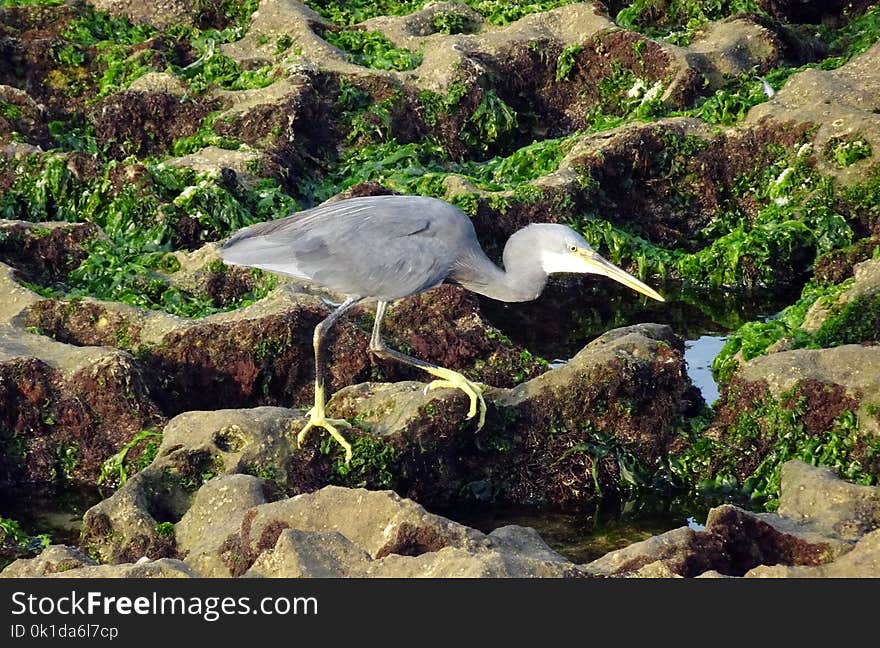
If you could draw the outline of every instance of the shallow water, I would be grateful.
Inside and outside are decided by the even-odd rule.
[[[0,489],[0,516],[16,520],[26,532],[32,535],[47,534],[52,543],[77,544],[84,514],[89,508],[109,495],[94,487],[67,485],[56,487],[40,484],[26,484],[17,486],[13,489]]]
[[[710,406],[719,397],[718,387],[711,374],[711,363],[723,346],[728,334],[746,322],[766,318],[794,301],[800,291],[799,285],[786,292],[734,292],[723,289],[708,291],[687,291],[676,285],[659,287],[667,301],[659,302],[643,297],[624,287],[613,284],[602,278],[581,277],[577,278],[554,278],[538,300],[522,303],[505,303],[480,297],[480,307],[486,319],[514,342],[555,364],[567,361],[592,340],[611,329],[641,323],[666,323],[685,341],[685,357],[689,375]]]
[[[551,548],[576,564],[591,562],[609,552],[679,527],[688,526],[698,530],[705,519],[707,511],[693,503],[655,501],[657,502],[628,502],[620,504],[606,504],[593,510],[576,513],[563,513],[525,507],[491,507],[442,513],[462,523],[487,533],[505,525],[520,525],[534,528]]]
[[[531,302],[507,303],[480,297],[480,308],[484,317],[517,344],[546,359],[570,358],[589,342],[610,329],[634,324],[651,322],[669,325],[683,340],[695,340],[704,335],[720,336],[730,332],[747,322],[768,317],[794,301],[800,293],[801,285],[784,292],[735,292],[719,288],[711,291],[693,291],[674,284],[656,287],[667,300],[659,303],[603,278],[582,277],[572,278],[561,275],[553,278],[539,298]]]
[[[685,341],[685,360],[687,364],[687,372],[693,383],[701,392],[707,404],[712,405],[719,397],[719,387],[712,374],[711,367],[712,363],[725,344],[728,336],[722,335],[702,335],[697,338]]]

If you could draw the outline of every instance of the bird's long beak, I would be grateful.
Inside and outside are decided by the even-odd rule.
[[[661,295],[647,285],[591,250],[579,250],[578,255],[588,267],[587,272],[606,276],[640,293],[662,302],[666,300]]]

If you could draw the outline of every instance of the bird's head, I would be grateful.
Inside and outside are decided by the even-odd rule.
[[[532,246],[532,254],[536,255],[545,274],[562,273],[587,273],[604,275],[638,292],[660,301],[665,301],[661,295],[644,283],[600,256],[586,241],[582,236],[567,226],[556,224],[532,224],[520,231],[529,232],[528,237]]]

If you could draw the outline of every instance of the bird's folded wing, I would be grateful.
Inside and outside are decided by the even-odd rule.
[[[452,245],[428,216],[413,209],[381,208],[368,204],[363,206],[332,203],[282,219],[254,225],[236,234],[220,250],[221,257],[228,263],[255,267],[308,280],[339,292],[392,300],[427,289],[442,282],[452,267],[455,255]]]

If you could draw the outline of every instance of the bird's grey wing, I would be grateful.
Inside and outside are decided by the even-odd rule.
[[[229,263],[256,267],[308,280],[339,292],[391,300],[422,291],[440,283],[450,272],[455,258],[456,234],[445,231],[443,218],[435,218],[424,208],[426,203],[398,201],[363,201],[351,200],[325,205],[275,221],[254,225],[236,234],[220,250],[221,257]]]

